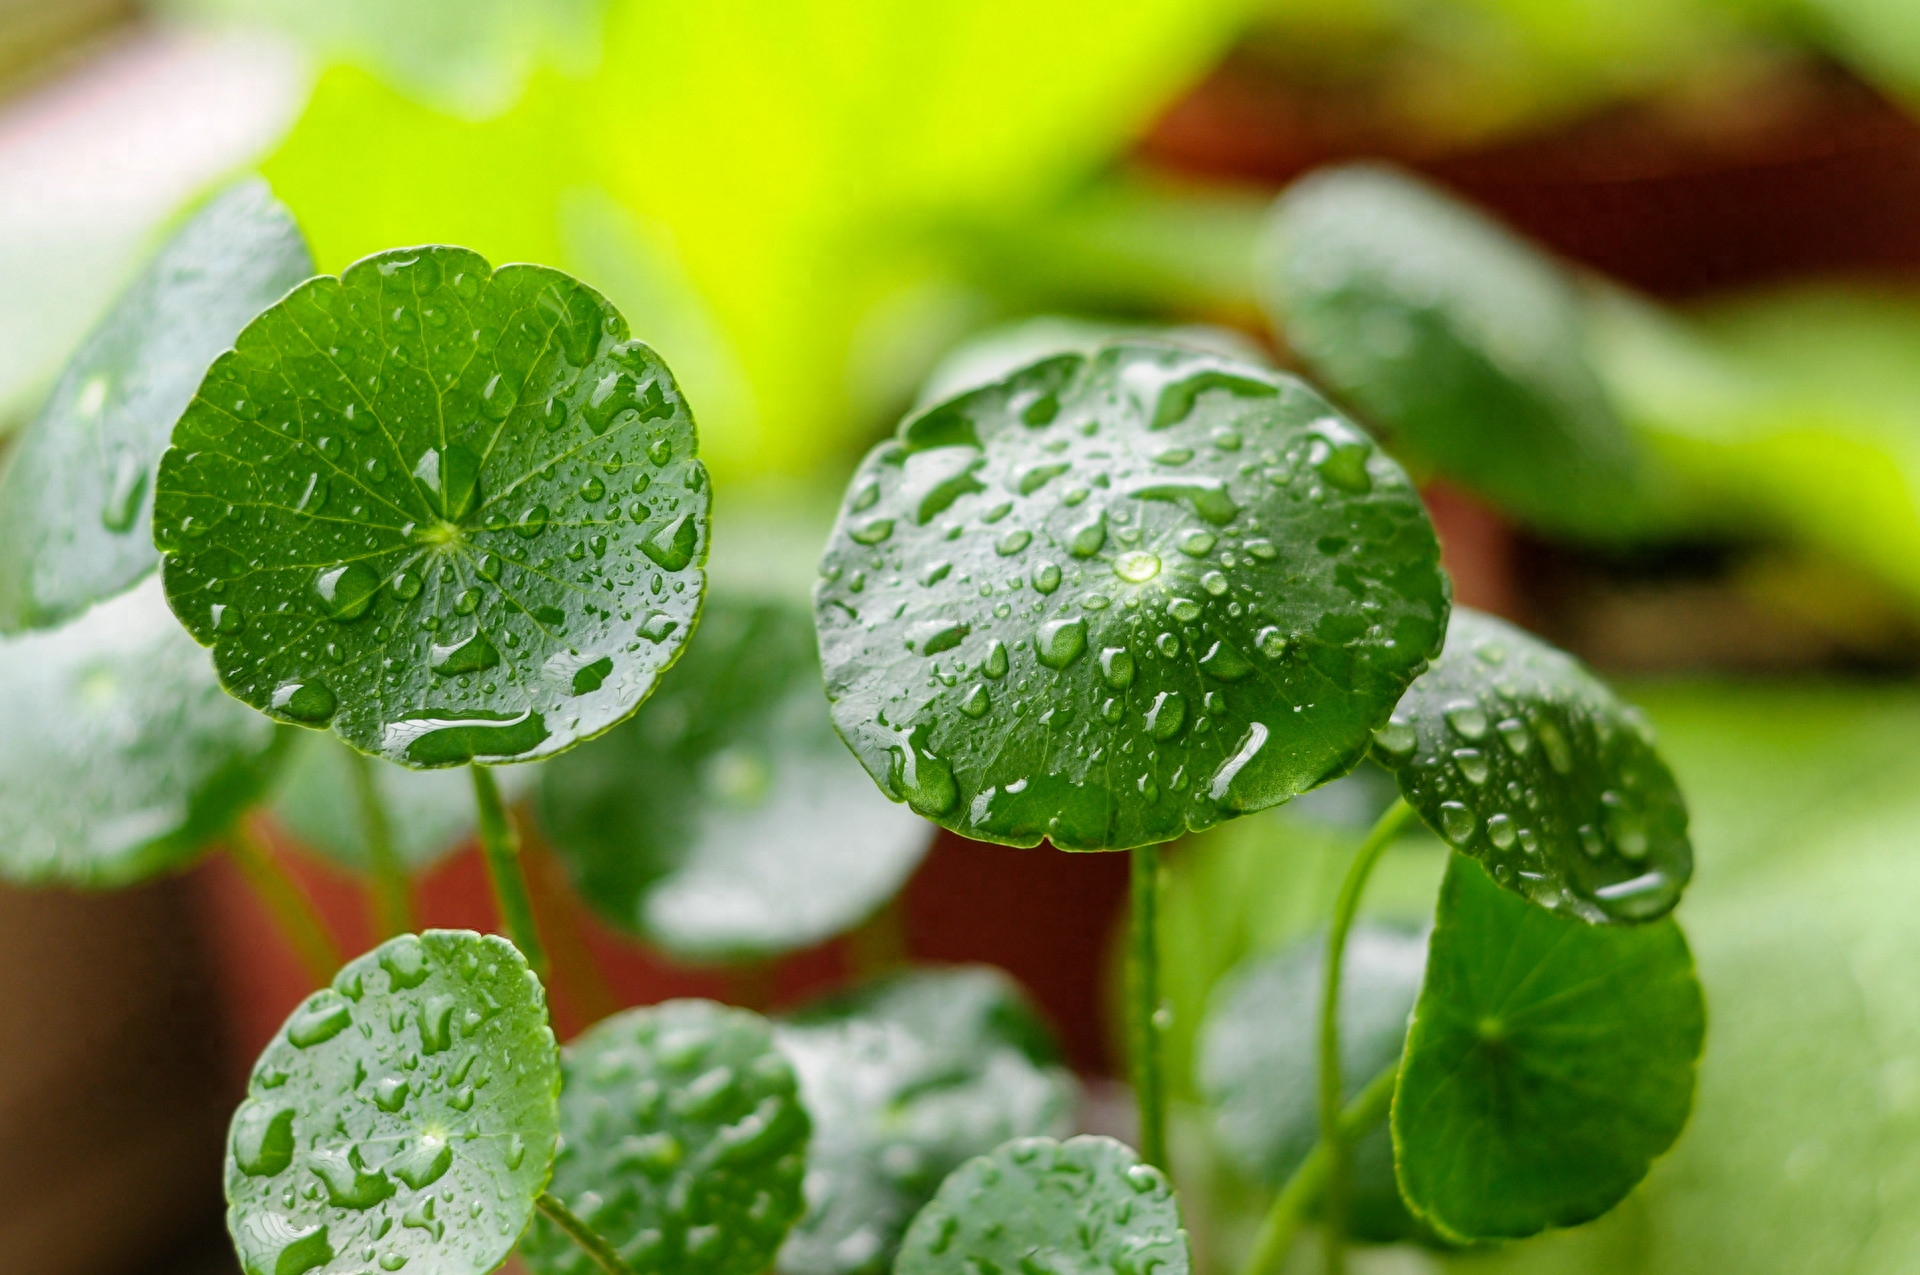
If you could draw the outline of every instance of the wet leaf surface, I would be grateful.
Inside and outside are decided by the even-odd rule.
[[[231,1127],[226,1165],[229,1228],[247,1275],[331,1275],[407,1269],[446,1275],[485,1275],[507,1259],[547,1181],[554,1152],[559,1066],[542,988],[516,949],[499,937],[439,930],[396,938],[343,967],[330,987],[308,997],[261,1056]]]
[[[70,359],[41,412],[20,436],[0,483],[0,631],[54,625],[120,592],[151,571],[158,559],[148,530],[154,473],[171,431],[213,360],[253,317],[315,271],[305,243],[290,215],[259,179],[248,179],[218,194],[175,232]]]
[[[207,654],[187,637],[167,610],[159,581],[154,578],[54,629],[0,639],[0,829],[0,875],[16,881],[104,887],[124,885],[181,865],[229,826],[267,788],[289,740],[285,731],[239,705],[221,690]]]
[[[815,614],[835,724],[878,784],[920,813],[975,839],[1030,846],[1045,836],[1065,849],[1112,849],[1155,842],[1287,799],[1351,768],[1405,686],[1436,650],[1448,607],[1432,529],[1404,472],[1306,386],[1286,376],[1172,346],[1132,343],[1053,358],[912,416],[861,464],[823,560]]]
[[[913,970],[816,1004],[775,1024],[776,1041],[793,1062],[815,1128],[808,1161],[806,1213],[778,1254],[781,1275],[875,1275],[890,1270],[903,1232],[951,1170],[1015,1137],[1066,1134],[1072,1127],[1078,1085],[1061,1063],[1048,1030],[1009,978],[988,966]]]
[[[709,492],[691,417],[666,368],[599,295],[558,271],[519,264],[496,270],[463,248],[433,247],[386,252],[305,284],[253,322],[213,365],[161,461],[153,530],[164,554],[168,601],[198,641],[213,646],[223,684],[242,700],[282,720],[326,726],[356,748],[414,767],[533,758],[557,752],[626,718],[677,653],[698,616]]]
[[[811,625],[803,607],[716,598],[705,608],[699,638],[630,722],[545,768],[541,819],[583,897],[609,922],[684,960],[724,960],[778,953],[822,941],[858,923],[897,891],[925,854],[933,830],[924,821],[881,797],[839,740],[829,719]]]
[[[1640,921],[1662,916],[1676,904],[1693,870],[1684,798],[1655,748],[1651,724],[1572,657],[1494,617],[1460,608],[1454,612],[1445,653],[1414,684],[1376,738],[1375,755],[1396,773],[1403,794],[1425,822],[1455,847],[1486,863],[1495,880],[1545,907],[1562,909],[1591,922]]]
[[[797,1097],[793,1068],[773,1044],[766,1021],[749,1011],[687,999],[624,1012],[595,1026],[566,1049],[561,1107],[562,1147],[555,1160],[551,1192],[617,1251],[631,1269],[669,1275],[756,1275],[765,1270],[800,1210],[810,1120]],[[521,1257],[537,1275],[599,1275],[599,1266],[544,1216],[522,1244]]]
[[[1455,854],[1442,890],[1424,985],[1416,1009],[1393,1106],[1392,1127],[1401,1189],[1412,1211],[1443,1235],[1459,1239],[1516,1238],[1597,1218],[1623,1199],[1679,1134],[1690,1111],[1705,1028],[1705,1005],[1685,940],[1672,919],[1634,927],[1593,926],[1545,911],[1496,886],[1475,861]]]

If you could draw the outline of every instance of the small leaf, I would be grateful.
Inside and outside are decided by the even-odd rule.
[[[1535,526],[1591,536],[1616,536],[1633,526],[1639,501],[1634,448],[1586,357],[1580,295],[1558,264],[1481,213],[1402,174],[1373,165],[1327,170],[1292,186],[1275,205],[1260,258],[1261,294],[1274,326],[1318,377],[1411,452]]]
[[[307,247],[287,211],[259,179],[247,179],[219,193],[176,231],[69,361],[43,409],[23,433],[0,482],[0,632],[56,624],[125,589],[150,572],[158,560],[148,529],[154,472],[170,432],[211,363],[249,320],[314,271]]]
[[[926,852],[930,830],[922,820],[880,798],[835,735],[820,692],[819,667],[806,611],[785,605],[716,600],[706,607],[699,640],[631,721],[545,769],[542,820],[582,894],[606,920],[685,960],[710,960],[776,953],[817,943],[859,922],[899,888]]]
[[[988,966],[902,972],[817,1004],[775,1024],[776,1041],[795,1065],[804,1101],[814,1120],[805,1215],[778,1254],[780,1275],[875,1275],[889,1270],[906,1226],[955,1167],[1015,1137],[1070,1131],[1078,1086],[1060,1061],[1047,1028],[1008,977]]]
[[[709,493],[689,413],[665,367],[600,296],[558,271],[520,264],[497,270],[463,248],[429,247],[384,253],[303,285],[254,321],[212,366],[160,465],[153,531],[163,552],[169,604],[198,641],[213,646],[223,685],[242,700],[280,719],[330,728],[353,747],[417,768],[549,756],[626,718],[678,652],[700,609]]]
[[[1130,1148],[1106,1136],[1081,1136],[1062,1143],[1043,1137],[1019,1139],[966,1163],[947,1177],[934,1200],[917,1215],[905,1236],[895,1268],[897,1275],[975,1275],[979,1272],[1039,1272],[1108,1271],[1187,1275],[1190,1268],[1189,1246],[1173,1191],[1160,1171],[1141,1162]]]
[[[0,875],[16,881],[107,887],[124,885],[185,864],[262,794],[290,742],[285,732],[238,705],[221,691],[209,660],[168,614],[158,579],[152,579],[54,629],[0,639],[0,833]]]
[[[1684,936],[1671,918],[1638,927],[1591,926],[1535,908],[1495,886],[1476,862],[1455,854],[1441,891],[1425,980],[1414,1016],[1393,1105],[1392,1125],[1400,1188],[1413,1211],[1443,1235],[1458,1239],[1516,1238],[1597,1218],[1624,1198],[1678,1135],[1690,1111],[1705,1024],[1705,1006]]]
[[[1064,354],[916,414],[864,461],[823,560],[815,615],[836,727],[888,795],[965,836],[1010,844],[1108,850],[1158,841],[1288,799],[1352,768],[1373,729],[1437,647],[1448,608],[1431,527],[1404,473],[1298,380],[1168,344],[1105,345],[1093,358]],[[876,521],[893,524],[886,539],[864,542]],[[1036,487],[1032,474],[1064,464],[1066,469]]]
[[[1570,656],[1491,616],[1457,608],[1443,655],[1412,686],[1376,739],[1375,756],[1395,771],[1403,794],[1425,822],[1455,847],[1487,863],[1497,882],[1548,908],[1562,908],[1590,922],[1643,921],[1663,915],[1676,904],[1693,870],[1686,807],[1671,773],[1654,748],[1651,724]]]
[[[630,1268],[666,1275],[760,1275],[800,1213],[810,1120],[796,1095],[795,1075],[759,1015],[709,1002],[685,1000],[624,1012],[595,1026],[566,1050],[561,1108],[562,1148],[555,1160],[551,1191],[617,1251]],[[542,1217],[521,1246],[521,1259],[538,1275],[593,1275],[598,1271],[591,1258],[558,1228]]]
[[[461,931],[436,930],[396,938],[343,967],[329,987],[309,997],[260,1057],[231,1129],[226,1171],[229,1228],[247,1275],[334,1275],[406,1268],[448,1275],[485,1275],[505,1261],[548,1179],[557,1132],[556,1101],[561,1075],[542,988],[517,950],[503,939]]]
[[[1247,960],[1215,987],[1199,1042],[1198,1068],[1202,1089],[1214,1112],[1215,1134],[1231,1158],[1256,1181],[1273,1188],[1283,1185],[1318,1141],[1318,1020],[1323,993],[1326,938],[1323,932],[1279,952]],[[1361,922],[1349,934],[1341,986],[1341,1061],[1343,1101],[1351,1101],[1365,1084],[1400,1058],[1426,962],[1425,938],[1398,929]],[[1383,1243],[1412,1236],[1419,1230],[1402,1203],[1395,1180],[1390,1133],[1384,1123],[1354,1143],[1349,1228],[1359,1238]]]

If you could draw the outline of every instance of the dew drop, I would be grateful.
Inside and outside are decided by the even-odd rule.
[[[1461,748],[1453,751],[1453,758],[1462,776],[1476,786],[1484,784],[1488,778],[1490,769],[1488,759],[1480,750],[1472,748]]]
[[[1036,656],[1041,664],[1054,669],[1064,669],[1079,657],[1086,649],[1086,628],[1084,619],[1075,618],[1046,622],[1039,627],[1036,637]]]
[[[1015,528],[1004,534],[995,545],[996,553],[1002,556],[1010,556],[1024,550],[1032,539],[1030,532],[1023,528]]]
[[[1209,594],[1216,597],[1224,595],[1229,590],[1229,583],[1226,576],[1218,571],[1209,571],[1202,576],[1201,583]]]
[[[1523,757],[1529,752],[1533,742],[1533,738],[1524,722],[1517,718],[1506,718],[1497,723],[1496,729],[1508,748],[1516,757]]]
[[[359,619],[371,606],[379,586],[379,579],[365,564],[356,562],[323,568],[314,576],[313,589],[321,600],[330,619],[344,623]]]
[[[1184,623],[1190,623],[1198,620],[1202,613],[1201,604],[1196,601],[1182,597],[1175,597],[1170,602],[1168,608],[1170,614],[1177,620]]]
[[[1487,822],[1487,831],[1489,838],[1496,847],[1505,851],[1514,844],[1516,837],[1516,830],[1511,818],[1506,813],[1499,813],[1490,817]]]
[[[538,504],[525,511],[515,525],[513,529],[518,536],[528,539],[535,538],[545,530],[550,520],[550,510],[543,504]]]
[[[598,476],[591,476],[581,484],[580,493],[583,499],[589,502],[598,502],[604,498],[606,491],[605,483]]]
[[[403,570],[392,579],[389,587],[395,596],[403,600],[411,600],[419,596],[423,587],[423,582],[420,576],[409,570]]]
[[[1479,740],[1485,735],[1488,725],[1486,714],[1476,702],[1461,700],[1449,704],[1445,710],[1445,718],[1454,731],[1469,740]]]
[[[1135,659],[1131,652],[1123,647],[1104,648],[1099,657],[1099,662],[1103,677],[1109,687],[1118,690],[1126,689],[1132,684],[1136,670]]]
[[[1256,636],[1256,646],[1264,656],[1270,659],[1279,659],[1285,652],[1289,644],[1287,635],[1277,626],[1266,626],[1260,630]]]
[[[131,452],[121,451],[116,456],[106,498],[101,511],[101,521],[106,530],[123,535],[134,527],[148,487],[149,471]]]
[[[272,709],[281,714],[299,721],[317,723],[330,719],[336,708],[336,697],[330,688],[322,681],[283,683],[275,689],[270,702]]]
[[[981,670],[984,675],[996,680],[1005,676],[1009,670],[1009,660],[1007,651],[1003,642],[996,638],[990,642],[986,658],[983,662]]]
[[[1177,736],[1185,722],[1185,700],[1181,692],[1160,692],[1145,715],[1145,722],[1154,739],[1164,742]]]
[[[1069,544],[1069,552],[1076,558],[1088,558],[1098,553],[1105,544],[1107,531],[1105,515],[1103,511],[1096,514],[1073,531]]]
[[[1182,537],[1179,546],[1182,552],[1196,558],[1203,558],[1212,551],[1217,541],[1216,536],[1209,532],[1196,530],[1187,533]]]
[[[1443,833],[1448,840],[1456,845],[1464,845],[1473,835],[1477,822],[1474,815],[1462,803],[1450,801],[1441,803],[1439,810]]]
[[[985,684],[974,684],[960,703],[961,711],[971,718],[978,719],[984,716],[991,707],[991,698]]]
[[[889,518],[881,518],[871,520],[856,528],[849,534],[856,543],[866,546],[872,546],[883,542],[891,536],[894,528],[894,520]]]
[[[215,603],[210,608],[210,616],[214,632],[224,636],[229,636],[241,632],[245,626],[244,614],[239,608],[229,604]]]
[[[1033,570],[1032,581],[1034,589],[1044,595],[1048,595],[1056,591],[1061,582],[1062,574],[1058,566],[1050,562],[1042,562]]]

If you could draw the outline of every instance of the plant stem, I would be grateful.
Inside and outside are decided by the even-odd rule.
[[[1329,931],[1325,960],[1319,1030],[1318,1108],[1322,1142],[1328,1152],[1323,1213],[1326,1250],[1323,1268],[1327,1275],[1342,1275],[1344,1270],[1345,1224],[1350,1173],[1350,1146],[1340,1130],[1342,1080],[1340,1058],[1339,1004],[1345,946],[1367,878],[1388,846],[1414,813],[1403,799],[1398,799],[1383,813],[1356,854],[1340,890]]]
[[[289,941],[317,986],[326,986],[344,962],[341,952],[303,887],[290,875],[244,819],[236,821],[226,837],[229,858],[268,909],[282,935]]]
[[[1310,1150],[1271,1204],[1241,1275],[1274,1275],[1284,1260],[1308,1209],[1326,1185],[1333,1158],[1329,1142],[1323,1138]],[[1348,1145],[1371,1130],[1389,1112],[1398,1072],[1398,1061],[1379,1072],[1341,1113],[1337,1124],[1341,1141]]]
[[[624,1263],[610,1244],[567,1208],[559,1199],[545,1190],[535,1199],[536,1208],[563,1231],[609,1275],[633,1275],[631,1269]]]
[[[382,940],[415,930],[410,884],[394,850],[390,823],[384,802],[379,792],[373,759],[350,748],[353,779],[363,838],[368,851],[372,880],[373,916],[377,938]]]
[[[1138,1111],[1140,1150],[1144,1162],[1167,1171],[1165,1080],[1162,1053],[1157,923],[1160,850],[1156,844],[1133,848],[1131,852],[1131,886],[1128,967],[1132,1077]]]
[[[501,799],[496,783],[487,767],[475,764],[469,766],[477,806],[480,837],[489,877],[500,917],[508,936],[526,957],[530,967],[544,979],[549,964],[536,928],[530,897],[519,853],[519,837]]]

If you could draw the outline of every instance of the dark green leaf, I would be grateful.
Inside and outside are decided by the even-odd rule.
[[[715,599],[705,610],[700,638],[631,722],[545,768],[542,819],[581,893],[605,919],[683,959],[710,960],[780,952],[822,941],[860,921],[897,890],[925,853],[931,830],[921,819],[881,798],[835,735],[822,692],[813,634],[804,608]]]
[[[1191,1257],[1173,1191],[1160,1171],[1141,1162],[1130,1148],[1108,1137],[1081,1136],[1062,1143],[1043,1137],[1019,1139],[966,1163],[947,1177],[934,1201],[921,1211],[909,1228],[895,1266],[896,1275],[976,1275],[980,1272],[1112,1271],[1124,1275],[1188,1275]]]
[[[765,1020],[748,1011],[690,999],[624,1012],[594,1027],[566,1050],[561,1108],[562,1148],[555,1160],[551,1192],[616,1249],[631,1269],[657,1275],[760,1275],[801,1211],[809,1119],[796,1094],[794,1071],[773,1043]],[[543,1217],[521,1247],[522,1260],[540,1275],[598,1275],[591,1257]]]
[[[1584,353],[1578,292],[1554,262],[1475,210],[1388,168],[1357,166],[1324,172],[1294,185],[1276,204],[1261,254],[1261,294],[1276,329],[1325,383],[1415,454],[1534,525],[1589,535],[1614,535],[1634,525],[1636,455]]]
[[[1442,889],[1428,963],[1395,1095],[1392,1124],[1400,1186],[1413,1212],[1443,1235],[1459,1239],[1514,1238],[1587,1221],[1610,1210],[1644,1177],[1652,1160],[1673,1144],[1690,1112],[1706,1012],[1686,942],[1672,919],[1634,927],[1593,926],[1534,907],[1497,886],[1474,861],[1455,854]]]
[[[818,1004],[775,1026],[776,1040],[793,1062],[815,1127],[808,1168],[807,1212],[778,1254],[781,1275],[873,1275],[890,1270],[905,1227],[953,1169],[1015,1137],[1069,1132],[1078,1087],[1059,1059],[1048,1031],[1010,979],[988,966],[904,972]]]
[[[1651,724],[1570,656],[1494,617],[1460,608],[1454,612],[1444,653],[1413,686],[1376,737],[1376,756],[1396,771],[1403,794],[1425,821],[1455,847],[1485,862],[1499,883],[1548,908],[1562,908],[1590,922],[1641,921],[1662,916],[1676,904],[1693,870],[1685,804],[1671,773],[1654,748]]]
[[[181,865],[222,832],[265,789],[284,750],[287,734],[222,693],[206,654],[178,629],[155,578],[57,628],[0,639],[0,874],[12,880],[101,887],[123,885]]]
[[[630,715],[677,653],[699,612],[709,495],[691,418],[667,370],[600,296],[557,270],[518,264],[496,271],[465,249],[434,247],[387,252],[307,283],[253,322],[213,366],[161,462],[154,522],[171,606],[198,640],[213,647],[223,686],[274,717],[332,729],[352,746],[416,768],[548,756]]]
[[[1065,354],[912,416],[862,463],[824,559],[815,612],[835,723],[870,773],[895,798],[969,837],[1028,846],[1047,836],[1063,849],[1112,849],[1158,841],[1285,800],[1351,768],[1407,683],[1437,649],[1448,607],[1432,529],[1404,473],[1302,383],[1280,374],[1163,344],[1114,344],[1090,358]]]
[[[1250,959],[1216,986],[1199,1042],[1198,1068],[1201,1086],[1214,1110],[1215,1135],[1244,1172],[1269,1187],[1282,1186],[1318,1142],[1318,1030],[1326,940],[1324,932],[1280,952]],[[1399,1060],[1426,963],[1425,938],[1399,929],[1362,922],[1349,935],[1341,986],[1341,1063],[1343,1100],[1350,1101],[1369,1080]],[[1356,1236],[1377,1242],[1404,1238],[1417,1231],[1396,1186],[1390,1133],[1384,1124],[1356,1142],[1349,1226]]]
[[[341,1275],[407,1269],[446,1275],[485,1275],[506,1260],[549,1176],[557,1129],[558,1060],[541,986],[517,950],[500,937],[435,930],[396,938],[343,967],[329,988],[308,997],[260,1057],[230,1133],[226,1170],[229,1227],[247,1275]]]
[[[307,247],[290,216],[258,178],[236,184],[213,199],[174,234],[73,356],[41,411],[19,440],[0,484],[0,632],[56,624],[128,587],[150,571],[158,559],[148,532],[152,477],[171,430],[212,362],[249,320],[314,271]]]

